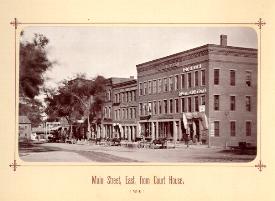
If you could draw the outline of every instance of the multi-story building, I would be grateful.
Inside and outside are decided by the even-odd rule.
[[[114,112],[113,108],[114,98],[114,85],[127,81],[132,80],[132,78],[110,78],[106,80],[105,96],[105,100],[102,107],[102,117],[100,123],[101,124],[97,124],[96,133],[97,131],[97,137],[108,138],[113,138],[114,126],[114,121],[113,123],[114,117]]]
[[[128,81],[123,82],[113,85],[113,119],[115,135],[114,137],[118,137],[129,141],[134,141],[136,137],[137,129],[137,104],[136,100],[137,86],[137,81],[132,76],[132,79]]]
[[[177,141],[181,141],[188,137],[195,142],[208,143],[212,145],[234,145],[240,142],[246,142],[256,145],[257,137],[257,49],[227,46],[227,35],[221,35],[220,41],[220,45],[209,44],[137,65],[137,75],[138,93],[137,97],[138,107],[138,135],[143,135],[152,139],[159,138],[165,138]]]

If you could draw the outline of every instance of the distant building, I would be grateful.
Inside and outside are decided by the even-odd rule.
[[[27,116],[19,116],[19,141],[22,141],[31,140],[32,131],[31,128],[31,122]]]

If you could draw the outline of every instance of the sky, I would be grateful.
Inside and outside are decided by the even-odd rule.
[[[100,75],[107,77],[123,77],[136,76],[136,65],[155,59],[163,57],[186,50],[207,44],[219,44],[221,34],[227,35],[227,45],[252,48],[257,48],[257,34],[253,29],[245,27],[179,27],[163,26],[159,27],[155,26],[132,26],[128,27],[118,26],[95,26],[71,27],[54,26],[50,27],[28,27],[24,29],[24,34],[21,41],[29,40],[33,37],[34,33],[42,34],[50,40],[47,49],[49,59],[57,63],[45,74],[48,78],[45,84],[48,86],[54,87],[62,80],[71,78],[78,73],[84,73],[90,78]]]

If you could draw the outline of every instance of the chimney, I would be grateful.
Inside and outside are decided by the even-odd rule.
[[[220,35],[220,45],[224,47],[227,46],[227,35]]]

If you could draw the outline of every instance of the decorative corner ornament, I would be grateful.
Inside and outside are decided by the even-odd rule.
[[[9,23],[15,27],[15,28],[16,30],[19,23],[17,19],[18,18],[14,18],[14,21],[13,21]]]
[[[15,159],[13,163],[9,165],[9,167],[13,167],[13,171],[16,171],[17,167],[20,166],[16,161]]]
[[[259,19],[255,24],[259,27],[260,31],[262,27],[263,26],[267,24],[261,19],[263,18],[259,18]]]
[[[257,167],[260,172],[264,169],[262,168],[266,168],[266,165],[263,164],[261,160],[259,160],[259,162],[256,166],[255,164],[256,169]]]

